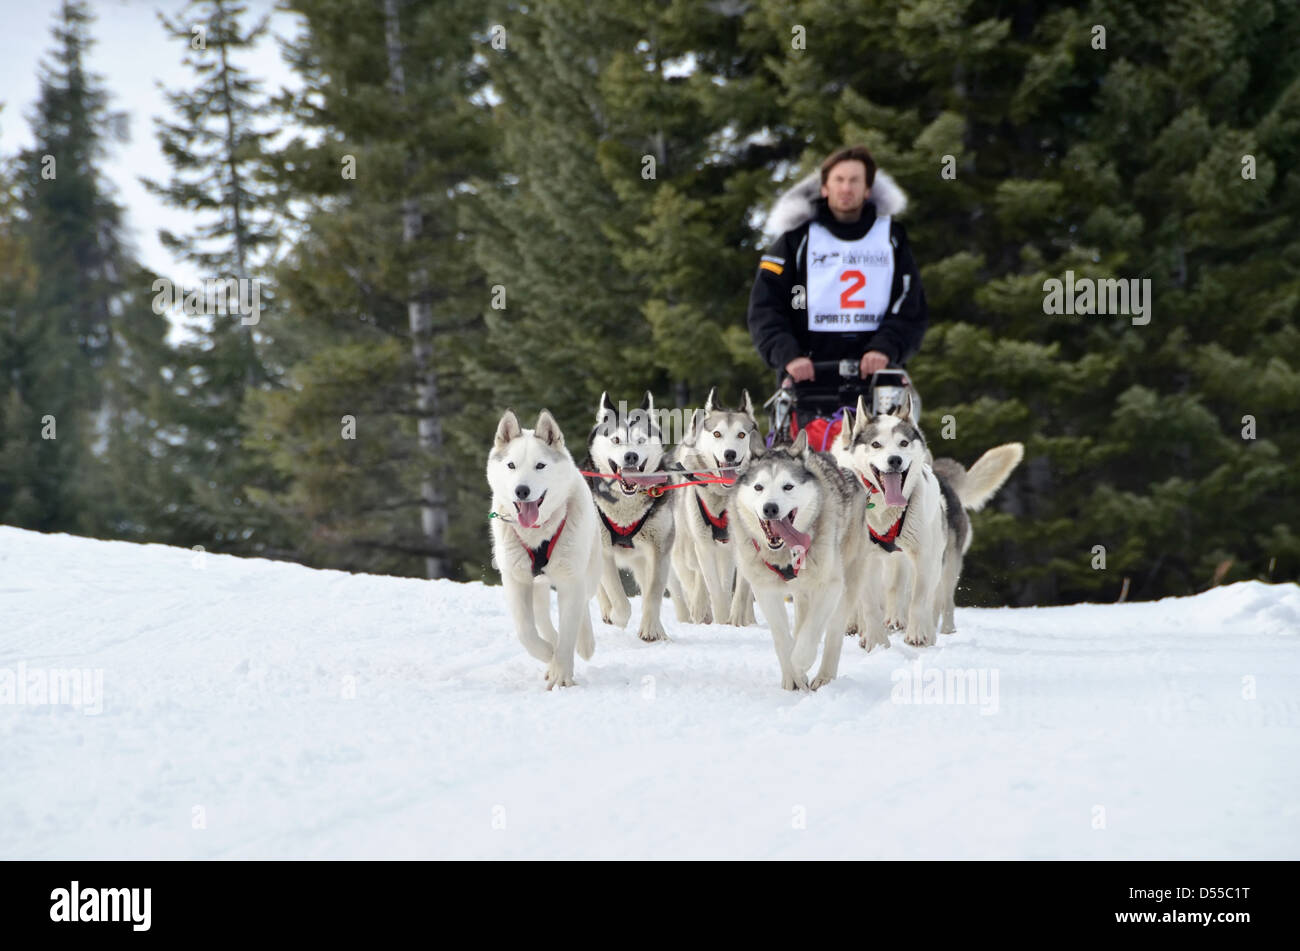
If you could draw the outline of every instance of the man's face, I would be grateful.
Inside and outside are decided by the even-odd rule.
[[[828,204],[832,212],[840,214],[850,214],[860,211],[871,191],[866,183],[866,169],[864,163],[855,159],[848,159],[840,162],[831,168],[825,184],[821,188],[821,195],[828,199]]]

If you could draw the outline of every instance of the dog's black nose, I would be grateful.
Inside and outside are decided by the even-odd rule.
[[[530,488],[526,485],[518,485],[515,490],[516,495],[519,500],[526,500],[530,493]]]
[[[763,509],[763,514],[766,519],[774,519],[778,516],[779,508],[776,503],[769,502],[764,504]]]
[[[736,458],[737,454],[736,450],[730,449],[724,451],[724,457],[725,461],[729,462],[733,462]]]
[[[624,466],[635,466],[638,461],[638,454],[634,451],[627,451],[624,456]]]
[[[893,469],[897,469],[901,468],[902,464],[901,456],[897,455],[891,455],[887,461],[889,466]]]

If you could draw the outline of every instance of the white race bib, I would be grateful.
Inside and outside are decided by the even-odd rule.
[[[824,226],[815,222],[810,226],[807,251],[808,297],[808,325],[811,332],[841,332],[876,331],[888,309],[893,275],[893,251],[890,241],[890,216],[880,216],[864,237],[854,241],[838,239]]]

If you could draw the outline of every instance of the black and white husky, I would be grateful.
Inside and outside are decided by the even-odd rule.
[[[863,520],[866,494],[850,472],[837,465],[833,455],[810,451],[806,430],[799,433],[792,445],[757,451],[732,492],[736,557],[741,575],[749,582],[773,637],[784,689],[817,689],[836,677],[846,627],[861,600],[865,577]],[[816,676],[809,680],[810,669],[823,640],[822,661]],[[792,628],[785,610],[786,595],[794,600],[794,622]]]
[[[673,568],[686,590],[687,612],[678,604],[678,621],[744,625],[754,623],[753,596],[746,581],[736,573],[728,507],[731,486],[724,484],[701,484],[676,490],[675,511],[677,536],[673,553]],[[711,388],[702,410],[695,410],[682,442],[673,452],[674,463],[684,467],[686,481],[694,481],[690,473],[708,473],[733,480],[744,474],[752,453],[762,441],[749,392],[744,391],[740,409],[726,409],[715,402],[716,390]]]
[[[652,394],[647,391],[639,408],[621,416],[603,392],[588,443],[588,457],[582,469],[607,474],[616,478],[587,477],[601,525],[602,574],[597,597],[603,621],[623,628],[630,618],[630,606],[619,575],[619,568],[630,568],[642,596],[642,612],[638,635],[645,642],[667,639],[660,617],[665,588],[670,584],[670,562],[674,539],[674,522],[670,492],[656,496],[646,491],[669,481],[662,467],[666,451],[655,415]]]

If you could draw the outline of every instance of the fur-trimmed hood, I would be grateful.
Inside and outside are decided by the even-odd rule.
[[[772,236],[778,236],[798,227],[816,216],[816,206],[820,197],[820,170],[812,172],[784,193],[774,204],[766,223],[765,232]],[[906,194],[888,174],[878,169],[867,200],[875,205],[877,217],[901,215],[909,203]]]

